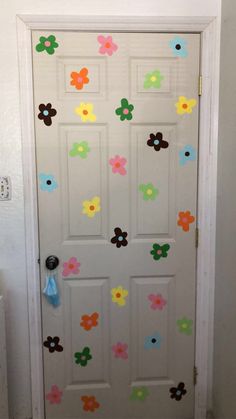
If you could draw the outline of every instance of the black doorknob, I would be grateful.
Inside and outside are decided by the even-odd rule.
[[[51,255],[49,256],[48,256],[45,262],[45,264],[48,270],[51,270],[49,271],[56,269],[59,264],[59,260],[57,256]]]

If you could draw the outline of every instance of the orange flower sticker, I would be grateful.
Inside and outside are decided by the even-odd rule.
[[[185,211],[180,211],[179,214],[179,218],[177,224],[182,227],[183,231],[187,232],[188,230],[189,232],[189,225],[195,221],[195,217],[192,215],[191,215],[190,211],[183,212]]]
[[[74,85],[77,90],[81,90],[84,86],[84,84],[88,84],[89,82],[89,78],[87,77],[88,73],[88,69],[86,68],[82,68],[79,73],[77,72],[71,72],[71,77],[72,79],[70,83],[73,87]]]
[[[84,329],[84,330],[88,331],[92,329],[92,328],[97,326],[98,324],[98,320],[99,314],[96,312],[95,312],[91,315],[84,315],[81,317],[81,321],[82,320],[80,324]]]
[[[92,412],[99,408],[100,406],[100,404],[99,404],[94,396],[82,396],[81,399],[84,404],[83,405],[83,410],[87,411],[91,411]]]

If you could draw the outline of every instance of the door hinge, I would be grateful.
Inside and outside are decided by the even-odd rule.
[[[40,264],[40,258],[38,258],[37,263]]]
[[[194,366],[193,371],[193,380],[195,386],[197,383],[198,370],[196,366]]]
[[[200,228],[196,227],[195,232],[195,247],[198,248],[199,244],[199,229]]]
[[[198,95],[201,96],[202,94],[202,75],[199,76],[198,85]]]

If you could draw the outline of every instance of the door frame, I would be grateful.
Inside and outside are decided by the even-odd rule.
[[[35,134],[34,127],[31,30],[40,30],[118,31],[129,32],[174,32],[201,33],[201,70],[203,89],[200,99],[199,138],[198,211],[199,244],[197,251],[197,267],[196,330],[195,363],[198,373],[197,383],[195,387],[195,412],[194,419],[205,419],[212,408],[213,337],[214,323],[215,250],[216,212],[218,121],[219,80],[220,40],[220,17],[172,17],[85,16],[17,15],[18,56],[19,63],[21,120],[25,215],[26,259],[30,344],[31,381],[32,397],[32,419],[41,419],[45,418],[44,407],[44,391],[41,321],[41,299],[39,265],[39,246],[35,148]]]

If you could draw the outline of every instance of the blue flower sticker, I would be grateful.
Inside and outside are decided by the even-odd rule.
[[[184,39],[180,37],[176,36],[175,38],[170,41],[169,45],[172,49],[175,56],[184,58],[187,57],[188,53],[187,48],[186,50],[187,41]]]
[[[40,184],[40,188],[42,191],[46,191],[51,192],[57,188],[58,186],[58,185],[53,175],[50,175],[42,173],[43,174],[39,174]]]
[[[158,332],[157,332],[152,335],[145,338],[144,347],[146,349],[154,349],[152,348],[160,349],[161,341],[162,343],[162,338]]]
[[[179,161],[181,166],[183,166],[190,161],[194,161],[196,160],[196,156],[197,154],[195,148],[190,145],[186,145],[186,146],[182,148],[179,152]]]

